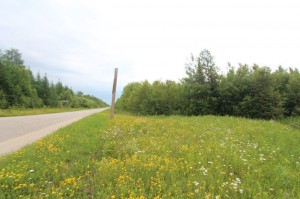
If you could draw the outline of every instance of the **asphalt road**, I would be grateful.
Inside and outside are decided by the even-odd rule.
[[[92,114],[103,111],[108,108],[102,108],[98,109],[95,109],[79,111],[72,112],[58,113],[39,115],[24,116],[10,117],[0,117],[0,156],[17,150],[26,145],[32,143],[41,138],[65,126]]]

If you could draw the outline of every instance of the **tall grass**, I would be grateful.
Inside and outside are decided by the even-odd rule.
[[[0,159],[0,198],[16,198],[20,197],[31,198],[300,198],[300,130],[272,121],[265,121],[213,116],[193,117],[174,116],[170,117],[141,117],[122,115],[116,115],[113,121],[108,120],[108,111],[94,115],[65,128],[50,136],[13,154],[5,156]]]
[[[297,117],[291,117],[280,120],[281,123],[285,124],[297,129],[300,129],[300,118],[299,116]]]

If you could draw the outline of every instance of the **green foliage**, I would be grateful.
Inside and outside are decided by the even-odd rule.
[[[185,102],[184,106],[183,113],[189,115],[199,115],[214,114],[217,112],[216,107],[216,98],[218,95],[218,89],[219,85],[220,77],[217,73],[218,69],[215,65],[214,59],[208,50],[204,49],[200,54],[199,57],[194,58],[192,54],[190,62],[186,64],[186,71],[187,77],[183,79],[183,84],[185,88],[185,92],[183,97]]]
[[[53,107],[59,107],[62,100],[69,102],[63,106],[74,107],[82,107],[89,108],[102,107],[109,106],[102,101],[92,96],[86,97],[89,103],[77,103],[76,96],[72,90],[66,86],[64,86],[60,81],[55,84],[50,82],[45,74],[42,78],[39,73],[35,78],[31,71],[25,67],[22,57],[21,53],[16,49],[12,49],[10,50],[6,50],[4,54],[0,52],[0,109],[9,108],[30,108]]]
[[[1,88],[0,93],[0,109],[3,109],[8,107],[8,103],[6,99],[6,96],[3,90]]]
[[[127,85],[116,105],[117,109],[143,115],[168,115],[173,114],[196,115],[227,115],[267,119],[281,118],[285,116],[295,116],[300,115],[300,75],[299,71],[295,69],[285,70],[280,65],[274,73],[269,67],[254,65],[251,67],[242,64],[236,69],[229,64],[229,69],[226,75],[222,75],[218,73],[218,68],[215,64],[213,56],[205,49],[200,53],[198,57],[191,56],[190,60],[186,65],[186,75],[179,84],[171,81],[162,82],[156,81],[151,84],[147,81],[139,83],[132,83]]]
[[[294,115],[292,116],[300,115],[300,74],[298,70],[292,70],[291,68],[290,73],[290,77],[287,86],[287,101],[286,105],[288,113],[288,115]]]
[[[34,100],[37,98],[35,89],[32,84],[31,72],[22,65],[20,66],[13,64],[16,63],[23,63],[22,61],[12,60],[15,62],[10,62],[9,56],[5,54],[0,57],[0,88],[3,91],[5,99],[4,99],[2,95],[2,100],[4,100],[7,102],[7,106],[5,108],[14,106],[15,107],[30,107],[34,104],[32,100]]]
[[[266,119],[282,117],[283,113],[283,101],[280,92],[276,89],[275,80],[272,76],[270,68],[264,67],[259,67],[255,65],[249,79],[250,80],[248,85],[249,87],[249,91],[247,95],[240,104],[240,108],[243,114],[248,117],[255,118],[262,118]]]
[[[178,114],[180,110],[180,106],[182,98],[179,96],[182,92],[182,86],[173,81],[168,80],[167,82],[156,81],[151,84],[147,81],[142,82],[138,83],[131,83],[124,87],[122,95],[118,100],[116,104],[116,109],[135,113],[145,115],[163,115]]]
[[[24,64],[24,60],[22,59],[22,55],[19,51],[18,49],[9,49],[11,50],[6,50],[4,54],[0,54],[1,58],[1,60],[5,63],[10,63],[16,66],[25,68]]]
[[[92,108],[103,107],[107,107],[108,105],[104,102],[101,100],[93,96],[88,95],[84,95],[83,92],[78,91],[83,94],[78,95],[80,96],[75,96],[74,103],[73,101],[72,107],[77,108],[77,107]]]

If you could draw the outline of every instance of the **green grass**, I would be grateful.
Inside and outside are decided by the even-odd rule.
[[[286,118],[279,121],[284,124],[285,124],[297,129],[300,129],[300,118],[299,116],[298,117],[294,117]]]
[[[108,111],[85,118],[13,154],[0,158],[0,198],[17,198],[21,196],[25,198],[300,198],[300,130],[291,127],[274,121],[267,121],[253,120],[230,117],[207,116],[201,117],[184,117],[180,116],[162,117],[142,117],[123,115],[116,115],[113,121],[108,121]]]
[[[40,108],[38,109],[0,109],[0,117],[18,116],[30,115],[45,114],[53,113],[68,112],[82,110],[86,109],[84,108]]]

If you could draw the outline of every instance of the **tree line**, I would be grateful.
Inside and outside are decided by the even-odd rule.
[[[67,86],[63,85],[61,81],[55,83],[48,81],[47,75],[42,76],[38,73],[35,77],[32,72],[32,71],[25,66],[20,52],[16,49],[10,49],[3,52],[0,49],[0,108],[4,109],[9,108],[29,108],[52,107],[56,107],[65,106],[74,108],[79,107],[92,108],[109,106],[105,102],[93,96],[85,95],[81,92],[74,93],[72,89]]]
[[[168,80],[164,82],[155,80],[152,84],[147,81],[130,83],[125,87],[121,96],[117,101],[116,106],[117,110],[122,111],[128,111],[136,114],[149,115],[168,115],[172,114],[191,115],[227,115],[254,118],[270,119],[300,115],[300,75],[298,69],[285,69],[279,66],[276,71],[272,71],[269,67],[263,66],[259,66],[255,64],[251,67],[245,64],[241,64],[236,68],[229,64],[227,74],[221,74],[215,63],[214,58],[209,51],[205,49],[196,58],[192,55],[185,67],[186,71],[186,76],[178,83]]]

